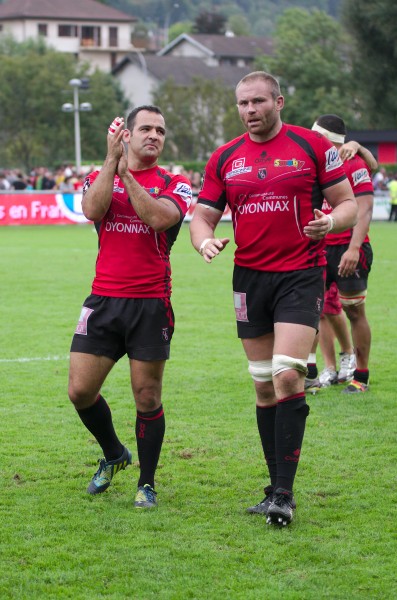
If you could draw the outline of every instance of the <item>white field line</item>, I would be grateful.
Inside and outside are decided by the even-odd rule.
[[[56,355],[52,356],[40,357],[24,357],[8,359],[0,359],[0,363],[18,363],[35,362],[54,361],[58,361],[69,360],[69,354],[65,355],[58,356]]]

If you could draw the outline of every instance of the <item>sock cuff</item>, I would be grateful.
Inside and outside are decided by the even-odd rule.
[[[301,393],[300,393],[283,398],[279,399],[278,402],[278,403],[282,403],[296,400],[303,399],[304,401],[305,397],[305,393],[303,392]]]
[[[154,411],[144,412],[137,411],[137,418],[142,419],[140,420],[151,421],[156,420],[164,415],[163,405],[160,405],[160,407]]]

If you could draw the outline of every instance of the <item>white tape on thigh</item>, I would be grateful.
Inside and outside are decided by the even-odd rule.
[[[284,371],[293,369],[303,373],[306,375],[307,373],[307,360],[295,358],[285,355],[277,354],[273,356],[272,368],[272,372],[273,376],[277,375]]]
[[[272,360],[256,361],[248,361],[249,365],[248,370],[254,380],[260,382],[267,382],[272,381]]]
[[[346,307],[351,306],[358,306],[366,302],[367,289],[362,291],[356,296],[352,297],[343,296],[339,291],[339,296],[341,304]]]

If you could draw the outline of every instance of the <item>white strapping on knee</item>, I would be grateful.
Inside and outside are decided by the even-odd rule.
[[[273,377],[284,371],[289,370],[296,370],[305,374],[307,374],[307,360],[303,359],[295,358],[285,355],[279,354],[275,354],[273,357],[272,367],[272,371]]]
[[[249,365],[248,370],[252,377],[254,381],[263,382],[267,382],[272,381],[272,361],[270,358],[269,360],[259,361],[248,361]]]
[[[358,306],[366,302],[367,290],[363,290],[358,295],[353,297],[349,296],[343,296],[339,291],[339,296],[342,306]]]

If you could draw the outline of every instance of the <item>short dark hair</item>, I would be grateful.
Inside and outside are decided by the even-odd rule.
[[[131,131],[133,130],[135,123],[137,114],[142,111],[144,110],[150,112],[151,112],[164,116],[160,108],[154,105],[142,105],[135,108],[128,114],[127,119],[127,129]]]
[[[316,123],[321,127],[331,132],[342,135],[346,136],[346,128],[345,123],[343,119],[337,115],[333,114],[327,114],[319,116],[316,120]]]

